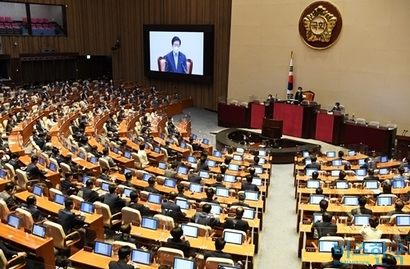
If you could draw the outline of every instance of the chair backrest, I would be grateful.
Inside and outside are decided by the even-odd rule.
[[[130,207],[123,207],[121,211],[122,213],[122,223],[130,223],[134,222],[141,223],[141,215],[139,211]]]
[[[206,269],[218,269],[218,265],[226,265],[231,266],[233,267],[235,265],[233,260],[232,259],[213,257],[208,257],[206,261]]]
[[[165,148],[161,147],[160,150],[161,148],[161,152],[164,156],[164,160],[165,162],[168,161],[169,156],[167,150]]]
[[[66,248],[65,235],[64,231],[61,225],[57,223],[50,221],[45,221],[44,224],[47,228],[48,234],[48,236],[53,238],[53,241],[54,247],[61,249],[65,249]]]
[[[7,260],[2,250],[0,248],[0,268],[7,268]]]
[[[315,95],[315,93],[311,91],[305,91],[303,92],[304,98],[304,100],[309,101],[314,101]]]
[[[63,195],[63,193],[59,190],[55,188],[51,188],[47,191],[49,192],[49,196],[50,200],[52,200],[53,201],[56,193],[57,194]]]
[[[102,214],[104,226],[110,227],[111,225],[111,217],[112,215],[110,209],[108,205],[98,201],[93,203],[95,210],[96,208],[97,213]]]
[[[193,66],[193,61],[191,59],[187,59],[187,68],[188,74],[192,74]]]
[[[71,168],[68,164],[61,162],[60,165],[62,172],[63,177],[65,177],[65,175],[67,172],[71,172]]]
[[[109,164],[108,160],[101,158],[99,158],[99,163],[101,168],[105,168],[104,167],[108,169],[109,169],[111,168]]]
[[[16,170],[17,179],[16,183],[21,189],[26,190],[28,181],[27,173],[19,169]]]
[[[123,246],[128,246],[132,249],[136,249],[137,248],[135,244],[129,242],[119,241],[115,241],[112,243],[113,251],[114,255],[118,255],[118,250]]]
[[[160,56],[157,61],[158,63],[158,70],[161,72],[165,72],[165,67],[166,61],[165,57]]]
[[[70,195],[70,198],[72,198],[74,203],[74,207],[75,209],[79,209],[81,205],[81,202],[85,201],[84,200],[83,198],[76,195]]]
[[[158,226],[160,229],[164,228],[167,230],[172,230],[175,226],[174,219],[171,217],[160,214],[157,214],[152,217],[158,220]]]
[[[141,201],[146,201],[148,200],[149,192],[145,191],[141,191],[140,193],[140,197],[139,197]]]
[[[186,224],[188,225],[198,227],[198,235],[201,236],[210,236],[212,233],[212,227],[205,225],[195,223],[191,222],[190,222]]]
[[[243,235],[242,238],[243,239],[242,243],[246,242],[247,238],[247,234],[243,231],[238,230],[234,229],[224,229],[223,232],[223,237],[224,237],[226,232],[237,233],[241,233]]]
[[[21,220],[21,222],[20,226],[28,230],[31,230],[34,223],[33,218],[30,212],[24,209],[20,208],[16,208],[16,214]]]
[[[5,167],[9,172],[10,178],[12,182],[15,182],[16,173],[14,168],[11,164],[7,163],[6,162]]]
[[[3,199],[0,199],[0,219],[5,220],[7,220],[8,216],[10,213],[10,211],[6,203]]]
[[[174,259],[175,257],[179,257],[184,258],[184,254],[182,250],[180,250],[172,248],[164,247],[160,247],[157,252],[157,257],[160,264],[163,264],[173,266]]]

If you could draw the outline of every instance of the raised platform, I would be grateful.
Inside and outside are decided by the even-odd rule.
[[[216,148],[220,150],[225,146],[235,148],[239,147],[248,150],[252,150],[267,149],[273,157],[272,163],[276,164],[293,163],[297,152],[313,150],[314,151],[320,149],[320,145],[301,142],[289,139],[277,139],[275,140],[264,137],[259,133],[232,128],[218,132],[216,135]],[[245,143],[246,139],[251,144]]]

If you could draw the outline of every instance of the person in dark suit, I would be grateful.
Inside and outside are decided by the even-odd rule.
[[[223,182],[223,178],[222,174],[218,174],[216,177],[216,183],[215,183],[210,186],[215,188],[217,187],[221,187],[225,188],[225,186]]]
[[[177,197],[185,199],[189,199],[189,197],[184,194],[185,190],[185,186],[181,183],[177,185],[178,194]]]
[[[162,214],[172,217],[175,220],[179,218],[185,217],[186,213],[182,212],[180,206],[175,203],[175,200],[177,196],[177,193],[173,191],[171,192],[170,192],[168,197],[168,201],[164,203],[162,203],[161,208]]]
[[[201,156],[198,164],[197,165],[196,171],[204,170],[208,171],[209,169],[209,168],[206,162],[207,158],[207,156]]]
[[[298,90],[295,94],[295,95],[294,99],[298,101],[300,103],[302,102],[304,98],[302,90],[302,87],[298,87]]]
[[[34,155],[31,158],[31,162],[27,167],[26,171],[28,175],[29,179],[37,179],[44,180],[46,179],[45,175],[46,173],[45,171],[41,171],[37,166],[38,160],[38,156]]]
[[[204,204],[202,207],[202,212],[198,212],[193,215],[190,220],[191,222],[208,226],[213,227],[219,223],[220,222],[219,218],[212,213],[211,214],[212,205],[210,204]]]
[[[236,214],[235,218],[228,218],[225,220],[224,229],[233,229],[240,230],[246,233],[247,233],[249,229],[249,225],[247,221],[241,219],[244,213],[244,208],[242,207],[237,207],[236,210]]]
[[[58,222],[62,227],[66,235],[71,233],[75,231],[75,225],[84,225],[85,216],[71,212],[71,211],[74,207],[74,203],[72,198],[66,196],[65,201],[65,207],[64,209],[60,209],[58,213]]]
[[[398,214],[410,214],[407,212],[405,212],[402,210],[404,206],[404,202],[402,200],[398,199],[397,201],[396,199],[395,206],[395,210],[391,211],[387,213],[388,216],[392,216]]]
[[[198,173],[197,173],[192,170],[191,169],[191,173],[188,176],[188,182],[200,184],[201,182],[201,178]]]
[[[174,36],[171,41],[172,47],[172,51],[168,53],[165,57],[166,62],[165,65],[165,72],[177,73],[188,74],[187,64],[187,60],[185,55],[179,51],[181,45],[181,41],[179,37],[175,36]]]
[[[127,242],[131,243],[136,244],[136,239],[132,238],[130,235],[131,229],[131,225],[128,223],[124,224],[120,227],[120,234],[115,235],[114,237],[114,241],[120,241]]]
[[[324,263],[323,262],[320,266],[320,269],[331,268],[338,268],[347,269],[351,268],[350,265],[351,264],[345,264],[340,261],[343,255],[343,248],[337,247],[332,247],[331,252],[332,257],[332,261]]]
[[[65,176],[65,180],[62,180],[61,183],[61,192],[62,190],[63,194],[68,195],[68,196],[73,194],[77,195],[78,191],[78,187],[82,186],[80,184],[82,183],[77,183],[73,182],[73,173],[71,172],[66,172]]]
[[[41,149],[43,149],[45,145],[45,141],[44,136],[45,138],[45,133],[39,133],[38,136],[33,136],[33,139],[37,146]]]
[[[311,228],[311,232],[313,233],[315,238],[319,239],[323,236],[335,236],[337,233],[337,225],[331,223],[332,217],[333,217],[330,213],[326,212],[324,212],[322,216],[322,221],[317,222],[313,224]]]
[[[214,198],[215,192],[213,188],[208,188],[206,191],[206,196],[208,197],[204,198],[203,198],[199,201],[203,202],[217,204],[221,204],[216,200]]]
[[[108,268],[111,269],[134,269],[134,266],[131,264],[129,264],[131,256],[131,248],[128,246],[122,246],[118,251],[118,256],[119,260],[117,261],[110,261],[108,265]]]
[[[36,203],[37,203],[35,195],[29,195],[26,199],[26,203],[22,203],[19,207],[31,213],[32,216],[34,221],[36,222],[38,221],[42,221],[46,219],[41,213],[39,209],[37,208]]]
[[[351,218],[355,216],[356,215],[372,215],[372,210],[366,208],[365,206],[367,203],[367,197],[365,196],[360,196],[358,200],[359,202],[359,207],[351,210],[350,214],[349,215]]]
[[[23,252],[18,252],[10,249],[6,246],[2,240],[0,240],[0,248],[3,252],[3,253],[7,260],[9,260],[13,258],[18,256],[25,257],[27,256],[27,253]]]
[[[128,187],[133,188],[134,188],[134,186],[131,182],[132,178],[132,174],[131,172],[127,172],[125,175],[125,181],[120,184],[126,186]]]
[[[14,193],[16,192],[15,185],[13,182],[7,182],[5,186],[3,191],[1,192],[0,193],[0,198],[2,201],[3,199],[6,204],[9,210],[15,210],[15,208],[19,206],[19,204],[18,200],[14,197]]]
[[[165,142],[165,145],[162,147],[166,150],[169,157],[173,157],[177,155],[170,147],[170,143],[167,139]]]
[[[184,252],[184,256],[187,257],[193,256],[193,251],[191,250],[189,241],[183,236],[183,231],[181,227],[176,227],[171,230],[171,235],[172,237],[167,239],[167,246],[181,250]]]
[[[206,251],[204,257],[204,261],[205,261],[210,257],[224,258],[228,259],[232,259],[232,258],[231,254],[227,253],[224,253],[223,250],[225,246],[226,242],[222,237],[218,237],[215,241],[215,251]]]
[[[246,197],[244,193],[239,193],[238,196],[238,202],[234,202],[230,205],[233,206],[235,206],[250,207],[250,205],[244,202]]]
[[[151,214],[151,213],[148,207],[138,203],[139,197],[137,192],[136,191],[132,191],[130,194],[130,202],[128,202],[127,201],[126,206],[137,210],[140,212],[141,216],[150,216]]]
[[[306,165],[305,168],[317,168],[315,169],[319,170],[321,169],[321,165],[320,164],[315,161],[317,161],[317,157],[316,156],[312,156],[311,159],[311,163]]]
[[[35,129],[36,129],[38,133],[46,133],[47,131],[42,125],[38,119],[36,120]]]
[[[333,111],[340,112],[342,111],[342,107],[340,106],[340,102],[336,102],[334,107],[329,111],[331,112],[335,112]]]
[[[106,195],[101,196],[101,201],[109,206],[112,215],[120,211],[125,205],[125,200],[120,198],[117,194],[116,192],[117,188],[117,186],[113,184],[110,184],[109,189],[109,193],[105,194]]]
[[[251,175],[247,175],[246,178],[246,182],[242,183],[242,185],[241,190],[246,191],[259,191],[259,189],[257,185],[253,184],[252,183],[253,177]]]
[[[99,200],[99,195],[97,192],[93,190],[94,184],[93,180],[92,179],[88,179],[86,183],[86,186],[81,189],[78,193],[78,196],[82,197],[84,200],[85,201],[92,203]]]
[[[102,170],[102,172],[99,177],[101,179],[104,181],[111,181],[111,179],[109,175],[108,174],[109,169],[107,167],[103,167]]]
[[[381,179],[377,176],[375,176],[375,173],[373,169],[368,169],[367,174],[368,174],[367,177],[363,178],[363,182],[369,181],[369,180],[373,181],[374,180],[378,181]]]
[[[156,180],[154,177],[150,177],[148,180],[148,184],[150,184],[142,190],[152,193],[159,193],[159,191],[155,188]]]

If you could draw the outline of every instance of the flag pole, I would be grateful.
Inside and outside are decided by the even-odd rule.
[[[288,78],[287,95],[287,99],[293,99],[293,50],[291,50],[291,56],[289,70]]]

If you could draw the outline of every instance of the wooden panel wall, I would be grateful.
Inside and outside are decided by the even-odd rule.
[[[112,55],[113,69],[113,78],[127,80],[136,81],[145,86],[155,84],[158,89],[171,92],[172,86],[176,86],[176,90],[184,97],[193,97],[194,106],[216,110],[218,97],[226,97],[228,80],[231,15],[232,0],[174,0],[170,1],[158,0],[122,0],[118,1],[108,0],[35,0],[22,1],[18,0],[15,2],[24,2],[54,4],[66,4],[68,37],[2,37],[4,54],[10,54],[12,58],[19,58],[19,54],[28,53],[39,53],[42,48],[56,48],[58,52],[77,52],[81,55]],[[145,78],[143,70],[143,24],[215,24],[214,51],[214,79],[212,84],[178,82]],[[119,51],[111,51],[111,47],[115,44],[118,36],[121,44]],[[21,74],[12,74],[12,78],[21,79]],[[16,69],[17,62],[13,61],[12,71]],[[18,42],[18,46],[13,46],[14,42]]]

